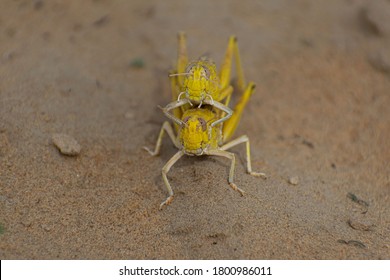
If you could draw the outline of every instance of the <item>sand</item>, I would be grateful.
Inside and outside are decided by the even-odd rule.
[[[0,259],[390,259],[390,51],[389,19],[379,13],[390,8],[390,1],[314,1],[310,0],[224,1],[33,1],[22,0],[0,2]],[[170,170],[169,177],[176,195],[171,205],[159,212],[159,205],[168,195],[161,177],[161,168],[177,150],[168,139],[164,139],[162,154],[153,158],[141,148],[154,145],[165,117],[157,107],[170,102],[170,87],[167,75],[176,58],[176,33],[181,30],[186,31],[191,59],[207,54],[220,65],[230,34],[237,35],[247,80],[258,84],[235,136],[247,134],[251,141],[253,170],[267,173],[267,180],[246,175],[244,167],[245,148],[238,146],[231,150],[237,154],[236,184],[247,192],[243,198],[227,184],[229,160],[212,157],[185,157]],[[55,134],[67,134],[82,147],[74,156],[63,155],[51,141]]]

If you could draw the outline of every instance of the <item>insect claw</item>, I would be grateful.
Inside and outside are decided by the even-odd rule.
[[[150,155],[155,156],[159,154],[155,152],[148,148],[149,147],[144,146],[143,149],[147,151]]]
[[[168,205],[172,203],[170,202],[172,202],[174,197],[172,196],[174,195],[172,195],[168,197],[165,201],[160,204],[159,210],[163,210],[162,209],[164,205]]]
[[[264,173],[256,172],[250,171],[252,172],[248,172],[249,174],[256,177],[260,177],[264,179],[267,179],[268,176]]]
[[[236,184],[232,182],[229,183],[229,184],[233,190],[234,190],[240,193],[241,196],[244,196],[245,191],[241,190],[243,189],[238,188]]]

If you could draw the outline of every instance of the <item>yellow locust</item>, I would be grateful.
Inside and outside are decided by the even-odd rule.
[[[200,59],[189,63],[187,54],[186,37],[184,33],[178,33],[178,56],[176,70],[171,71],[172,102],[162,109],[167,117],[174,121],[176,127],[182,125],[180,118],[181,114],[191,106],[196,105],[200,108],[204,104],[213,106],[225,113],[219,114],[219,118],[215,120],[211,125],[213,127],[225,121],[231,117],[233,112],[228,106],[233,89],[233,87],[230,83],[233,56],[235,56],[236,66],[236,70],[238,78],[238,86],[241,90],[245,84],[237,43],[235,35],[230,37],[224,60],[222,64],[220,72],[218,76],[215,63],[205,58]],[[172,109],[173,114],[169,113]]]
[[[154,150],[144,147],[151,155],[155,156],[159,154],[164,134],[167,133],[170,138],[179,151],[166,163],[162,170],[162,176],[169,193],[168,198],[160,204],[160,208],[171,203],[173,199],[174,195],[172,188],[167,178],[167,174],[173,165],[185,154],[192,156],[210,155],[226,157],[231,160],[228,182],[231,187],[242,195],[244,192],[234,183],[235,155],[227,150],[234,146],[242,143],[246,143],[246,170],[248,174],[259,177],[266,178],[264,173],[253,172],[251,166],[249,138],[245,135],[228,142],[234,133],[238,124],[243,111],[250,98],[256,85],[252,82],[245,86],[243,72],[241,68],[240,59],[238,55],[237,40],[232,36],[229,41],[228,50],[226,54],[224,64],[227,67],[222,67],[221,78],[228,89],[227,94],[219,92],[207,91],[214,101],[214,104],[203,101],[201,95],[193,95],[200,97],[198,106],[189,108],[185,105],[183,109],[169,107],[169,109],[176,109],[173,116],[167,113],[175,123],[175,130],[168,121],[164,122],[162,127]],[[222,119],[226,111],[215,105],[215,100],[220,100],[226,98],[224,106],[228,106],[233,88],[229,85],[230,81],[230,69],[233,53],[235,54],[238,74],[238,86],[242,94],[239,102],[235,105],[234,110],[229,109],[232,114],[231,118]],[[187,66],[187,72],[189,67],[195,71],[190,71],[184,82],[187,86],[194,78],[196,71],[199,69],[210,75],[207,77],[215,77],[215,68],[211,67],[206,60],[201,60]],[[186,61],[183,50],[183,46],[184,34],[179,34],[179,47],[178,70],[184,65]],[[173,100],[177,100],[177,82],[181,83],[181,76],[175,76],[179,80],[172,83],[172,96]],[[195,98],[191,95],[194,91],[188,89],[188,98]]]

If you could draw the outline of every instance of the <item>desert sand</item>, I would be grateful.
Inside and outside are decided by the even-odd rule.
[[[104,0],[86,1],[0,1],[0,259],[390,259],[390,30],[390,1],[339,0],[321,1],[306,0],[224,1],[114,1]],[[168,195],[161,176],[161,168],[177,150],[168,139],[164,138],[161,156],[153,157],[143,150],[143,146],[153,147],[165,117],[158,107],[170,103],[170,87],[168,74],[176,59],[178,30],[187,32],[189,54],[193,60],[206,53],[220,66],[230,34],[237,35],[246,78],[258,85],[242,118],[236,136],[247,134],[251,141],[253,170],[267,173],[267,180],[245,174],[245,145],[231,149],[237,154],[236,184],[247,192],[243,198],[228,186],[229,160],[212,157],[185,157],[177,163],[168,174],[176,195],[172,204],[159,211],[159,205]],[[52,136],[67,134],[80,145],[80,150],[70,147],[71,155],[65,155],[53,144]]]

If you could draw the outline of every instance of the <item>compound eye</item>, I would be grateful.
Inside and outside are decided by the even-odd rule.
[[[206,131],[207,127],[207,125],[206,121],[202,118],[198,118],[198,120],[201,125],[203,131]]]
[[[202,65],[203,71],[202,75],[207,79],[211,78],[210,77],[210,71],[207,67],[203,66]]]
[[[185,72],[191,75],[193,75],[194,71],[195,63],[190,63],[186,68]]]

